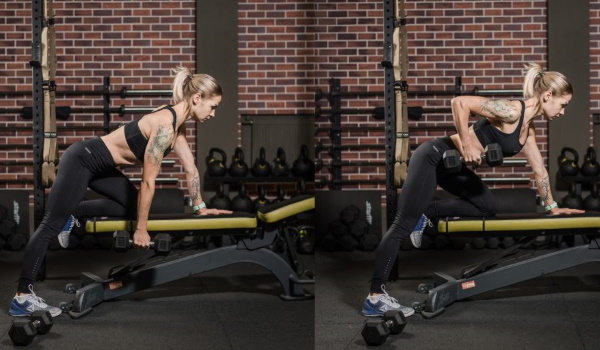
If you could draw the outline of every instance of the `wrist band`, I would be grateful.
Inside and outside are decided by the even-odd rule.
[[[192,207],[193,211],[196,212],[201,209],[204,208],[206,208],[206,206],[205,202],[203,202],[197,205]]]
[[[556,201],[555,201],[549,205],[545,206],[544,208],[547,212],[550,211],[552,210],[550,209],[557,208],[558,206],[558,205]]]

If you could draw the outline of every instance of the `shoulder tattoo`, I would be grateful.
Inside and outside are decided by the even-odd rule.
[[[519,115],[517,112],[508,100],[486,100],[481,104],[480,111],[486,115],[490,115],[494,117],[508,122],[512,122],[518,119]]]
[[[158,125],[156,136],[152,139],[147,149],[148,156],[150,157],[150,161],[155,165],[159,166],[161,164],[165,150],[172,145],[173,138],[174,132],[172,126]]]

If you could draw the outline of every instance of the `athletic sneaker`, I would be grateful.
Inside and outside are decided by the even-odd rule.
[[[75,217],[71,215],[64,226],[61,232],[59,233],[58,238],[59,243],[61,247],[66,248],[68,247],[69,243],[70,234],[74,226],[80,227],[80,223],[78,221]]]
[[[432,227],[433,225],[431,221],[423,214],[420,218],[418,222],[410,235],[410,237],[412,244],[415,248],[420,248],[422,241],[422,235],[426,227],[427,226],[428,226]]]
[[[368,317],[381,316],[387,311],[397,310],[402,312],[406,318],[414,314],[414,309],[412,308],[400,305],[398,301],[387,293],[383,284],[382,289],[383,293],[381,294],[371,296],[367,296],[363,304],[362,313],[363,315]]]
[[[51,313],[52,317],[56,317],[62,313],[61,309],[57,307],[53,307],[46,304],[44,300],[36,295],[33,290],[33,286],[29,285],[30,294],[23,295],[14,297],[11,303],[9,314],[12,316],[30,316],[34,311],[41,310],[46,310]]]

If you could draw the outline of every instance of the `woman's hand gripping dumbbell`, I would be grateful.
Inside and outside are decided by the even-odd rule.
[[[169,254],[171,249],[171,235],[164,233],[158,233],[150,243],[150,249],[152,249],[158,254]],[[116,231],[114,235],[114,249],[122,251],[127,250],[133,247],[133,241],[127,231]]]
[[[481,159],[486,162],[489,166],[500,166],[503,162],[503,155],[502,150],[499,144],[495,143],[486,146],[484,152],[481,156]],[[462,169],[462,165],[464,161],[463,157],[461,157],[459,151],[455,149],[451,149],[444,152],[443,156],[443,160],[444,168],[451,172],[458,172]]]

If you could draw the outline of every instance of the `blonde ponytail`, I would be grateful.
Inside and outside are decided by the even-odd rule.
[[[538,97],[546,91],[551,91],[553,95],[559,96],[566,95],[573,95],[573,90],[572,86],[565,76],[559,72],[553,71],[547,71],[544,69],[537,63],[530,63],[525,66],[525,75],[523,87],[523,97],[526,99],[534,97]]]
[[[212,76],[205,74],[195,74],[188,68],[180,66],[174,69],[175,76],[173,84],[173,105],[183,101],[187,102],[189,105],[189,101],[195,93],[200,93],[202,98],[210,98],[216,96],[222,96],[222,90],[219,84]]]

